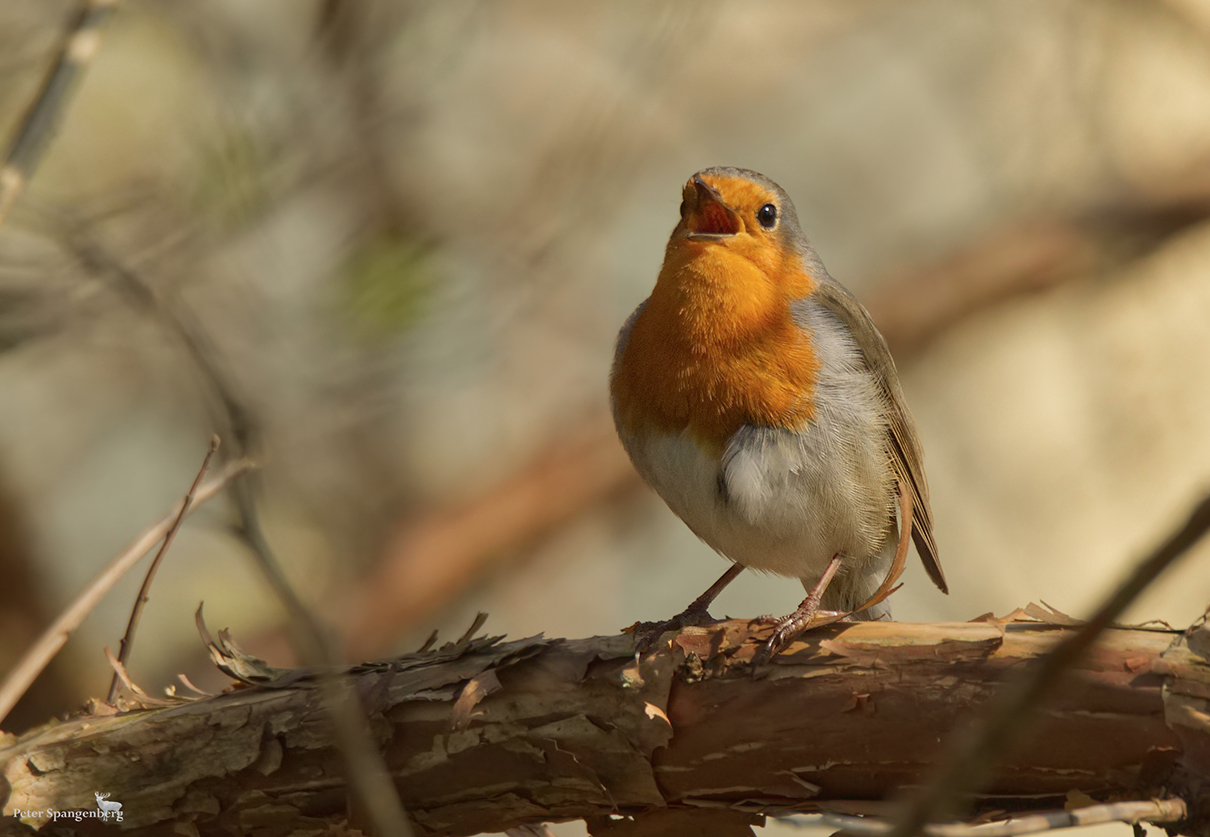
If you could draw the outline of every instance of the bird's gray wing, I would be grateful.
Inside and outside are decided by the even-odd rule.
[[[913,539],[927,573],[940,590],[948,594],[948,586],[938,558],[933,531],[933,519],[922,461],[922,450],[914,422],[906,407],[896,369],[886,341],[876,328],[869,314],[850,292],[829,276],[819,283],[814,293],[821,304],[847,325],[867,364],[887,398],[888,406],[889,447],[898,477],[907,483],[913,504]]]

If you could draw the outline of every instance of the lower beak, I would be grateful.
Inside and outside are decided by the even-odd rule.
[[[695,176],[686,186],[683,193],[684,202],[683,221],[686,227],[688,239],[709,239],[735,235],[743,227],[738,214],[725,204],[718,192],[699,176]]]

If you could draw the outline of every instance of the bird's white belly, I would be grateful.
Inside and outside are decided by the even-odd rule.
[[[622,438],[640,472],[691,530],[719,553],[747,567],[802,579],[810,585],[820,576],[834,554],[843,556],[842,577],[862,573],[883,553],[890,519],[883,472],[889,467],[884,451],[834,447],[811,439],[809,430],[802,434],[766,429],[746,428],[737,433],[721,458],[705,450],[686,434],[643,434],[643,438]],[[855,473],[867,479],[838,479],[838,475]],[[854,490],[861,483],[873,490]]]

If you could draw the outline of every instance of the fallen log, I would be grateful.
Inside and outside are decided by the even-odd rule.
[[[631,636],[623,635],[579,640],[478,638],[349,670],[404,804],[423,834],[468,835],[546,821],[586,818],[594,834],[745,834],[766,815],[800,812],[883,814],[896,792],[919,781],[952,735],[968,727],[1003,682],[1073,629],[1018,613],[1013,619],[939,624],[866,623],[833,625],[810,632],[769,663],[753,668],[751,659],[766,631],[737,620],[684,632],[636,663]],[[312,671],[269,669],[221,640],[211,648],[224,669],[258,686],[116,714],[80,716],[0,743],[3,806],[32,832],[49,821],[30,812],[94,809],[97,791],[122,804],[123,828],[142,834],[287,834],[357,821]],[[1165,827],[1182,834],[1210,835],[1210,627],[1187,630],[1114,628],[1106,632],[1038,711],[1039,720],[974,801],[974,814],[1062,807],[1070,795],[1102,802],[1179,795],[1189,816]],[[100,833],[113,824],[87,818],[65,823],[78,834]]]

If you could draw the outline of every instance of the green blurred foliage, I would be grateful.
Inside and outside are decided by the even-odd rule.
[[[406,332],[428,311],[438,273],[429,246],[410,238],[393,235],[382,235],[369,241],[354,251],[345,266],[342,282],[341,308],[352,322],[355,332],[365,339],[373,341],[386,339]]]
[[[221,133],[215,142],[202,146],[196,172],[197,178],[193,188],[193,198],[204,214],[225,229],[238,230],[274,208],[282,186],[279,168],[273,161],[278,158],[273,149],[266,147],[264,140],[250,131],[237,129]]]

